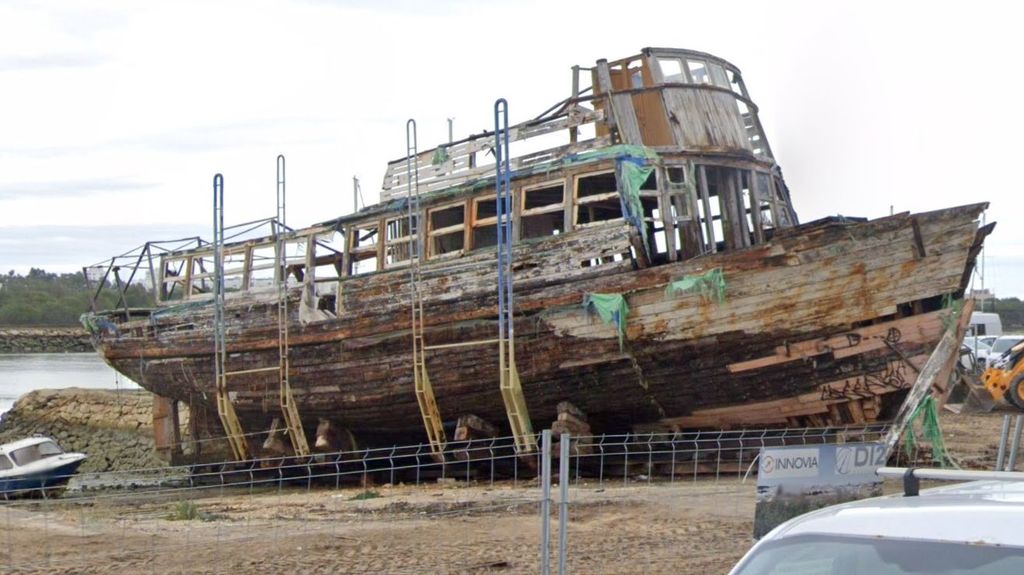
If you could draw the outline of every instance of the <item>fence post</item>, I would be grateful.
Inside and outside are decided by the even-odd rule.
[[[1010,415],[1004,415],[1000,437],[1000,442],[998,448],[997,456],[995,464],[995,471],[1000,471],[1004,470],[1004,457],[1006,452],[1010,421]]]
[[[1022,431],[1024,428],[1024,415],[1017,415],[1016,417],[1010,451],[1008,457],[1008,463],[1004,469],[1008,471],[1015,471],[1017,455],[1020,447]]]
[[[541,454],[542,480],[541,523],[541,575],[550,575],[550,516],[551,494],[551,432],[549,428],[542,431],[542,450]]]
[[[570,433],[562,433],[560,437],[560,467],[559,474],[560,496],[559,527],[559,554],[558,575],[565,575],[566,571],[567,551],[567,533],[569,506],[569,469],[570,447]]]

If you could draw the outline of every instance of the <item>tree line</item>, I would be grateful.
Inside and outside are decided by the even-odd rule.
[[[977,305],[974,311],[994,312],[999,314],[1004,332],[1009,332],[1024,333],[1024,301],[1015,297],[1009,298],[996,298],[992,300],[986,300],[984,307]]]
[[[0,325],[24,327],[57,327],[78,325],[80,316],[91,309],[91,303],[98,286],[95,282],[88,284],[83,273],[49,273],[42,269],[33,268],[25,275],[16,274],[13,270],[4,275],[0,275]],[[133,284],[126,292],[127,307],[147,307],[152,305],[152,298],[143,285]],[[97,309],[111,309],[119,305],[118,293],[109,280],[96,301]]]

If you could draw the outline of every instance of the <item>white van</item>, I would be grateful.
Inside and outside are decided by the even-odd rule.
[[[985,312],[973,312],[970,321],[970,330],[968,335],[979,336],[999,336],[1003,335],[1001,320],[997,313]]]

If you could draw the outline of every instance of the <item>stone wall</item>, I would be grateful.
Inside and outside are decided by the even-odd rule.
[[[0,418],[0,443],[39,434],[53,437],[67,451],[86,453],[89,457],[80,470],[86,472],[125,470],[156,467],[167,465],[155,455],[152,422],[153,395],[145,391],[89,390],[74,388],[55,390],[37,390],[20,397],[11,410]]]
[[[89,352],[94,350],[88,333],[82,327],[52,328],[12,328],[0,327],[0,353],[48,353],[71,352]]]

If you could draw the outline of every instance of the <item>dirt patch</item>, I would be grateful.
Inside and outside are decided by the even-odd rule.
[[[538,573],[540,536],[539,491],[531,487],[498,485],[463,487],[398,487],[377,489],[381,497],[353,500],[359,489],[208,494],[190,499],[200,513],[192,521],[174,517],[181,504],[167,498],[145,500],[138,498],[78,505],[66,501],[55,507],[43,501],[0,508],[0,565],[9,573],[233,573]],[[577,573],[724,574],[751,544],[754,485],[731,481],[621,486],[580,485],[571,491],[568,568]],[[557,515],[553,523],[552,565],[557,565]]]

